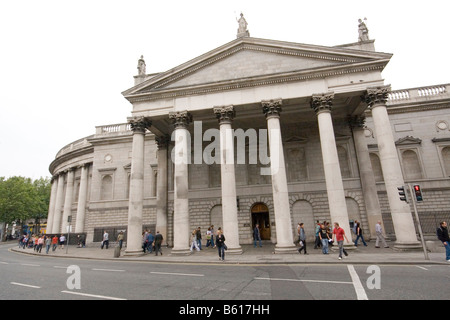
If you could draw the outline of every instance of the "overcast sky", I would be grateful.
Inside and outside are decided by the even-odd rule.
[[[51,176],[48,169],[57,152],[67,144],[95,133],[95,126],[124,123],[131,112],[131,105],[120,93],[133,86],[133,76],[137,74],[137,61],[142,54],[147,64],[147,73],[163,72],[235,39],[238,26],[236,20],[243,11],[251,37],[328,46],[350,43],[358,41],[358,19],[366,17],[370,38],[375,40],[375,50],[395,54],[382,74],[386,84],[391,84],[393,89],[400,89],[450,83],[449,17],[450,0],[408,1],[344,1],[326,0],[320,1],[210,0],[200,1],[192,0],[156,1],[76,0],[16,0],[0,1],[0,176],[8,177],[17,175],[34,178]]]

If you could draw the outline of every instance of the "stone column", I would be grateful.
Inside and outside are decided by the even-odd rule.
[[[344,246],[354,247],[351,234],[343,184],[339,161],[336,144],[331,112],[334,93],[328,93],[324,94],[312,95],[311,106],[317,114],[321,147],[326,184],[329,207],[332,225],[336,222],[344,229],[346,235],[350,242],[348,245],[344,240]]]
[[[56,199],[57,195],[58,181],[56,176],[54,176],[51,181],[52,181],[51,193],[50,197],[50,201],[48,213],[47,222],[47,232],[48,234],[52,233],[53,227],[53,223],[55,211],[55,207]]]
[[[172,120],[174,127],[174,131],[172,135],[172,140],[176,141],[172,156],[172,160],[174,163],[174,215],[174,246],[172,250],[172,254],[186,255],[190,254],[190,246],[189,242],[191,233],[189,221],[188,176],[188,167],[190,156],[190,150],[191,144],[190,134],[187,128],[192,121],[192,115],[186,111],[180,112],[170,112],[168,117]]]
[[[81,170],[80,187],[78,200],[77,213],[76,220],[75,233],[80,233],[84,232],[85,219],[86,205],[87,198],[88,180],[88,169],[87,164],[81,165]]]
[[[71,216],[71,209],[73,202],[74,177],[74,168],[69,168],[67,174],[66,195],[65,193],[64,207],[62,221],[62,227],[61,232],[66,234],[67,230],[68,225],[69,227],[68,217]]]
[[[51,232],[53,234],[60,233],[61,221],[61,209],[64,203],[64,175],[63,173],[59,173],[57,188],[56,200],[55,205],[53,217],[53,224]]]
[[[127,243],[127,247],[125,251],[125,255],[143,255],[142,244],[142,224],[143,208],[144,186],[144,141],[146,129],[148,129],[151,125],[151,121],[145,117],[133,117],[128,119],[133,132],[132,153],[130,184],[129,204],[128,213]]]
[[[277,238],[277,243],[275,247],[275,253],[292,253],[296,252],[296,248],[293,242],[293,237],[289,198],[285,165],[283,146],[281,134],[280,117],[282,102],[281,98],[276,100],[261,101],[263,110],[266,117],[269,139],[270,165],[275,219]]]
[[[380,87],[372,87],[368,88],[363,98],[371,110],[380,157],[384,180],[394,227],[396,238],[394,249],[402,250],[417,249],[421,247],[420,243],[417,239],[415,228],[409,205],[399,199],[398,191],[397,187],[404,186],[404,181],[391,127],[387,111],[386,104],[390,90],[390,86],[382,86]]]
[[[157,156],[157,181],[156,198],[157,196],[156,205],[156,230],[153,232],[159,231],[167,243],[167,210],[168,188],[168,146],[170,142],[170,136],[166,135],[167,136],[156,137],[157,147],[158,145]]]
[[[375,227],[378,221],[381,221],[384,230],[380,204],[378,197],[376,184],[371,164],[366,138],[364,134],[365,124],[365,117],[362,116],[349,117],[349,124],[352,132],[355,145],[357,159],[358,163],[364,201],[365,203],[368,221],[368,225],[370,232],[370,239],[375,241],[376,237]]]
[[[223,229],[227,244],[229,254],[242,254],[242,249],[239,243],[239,231],[236,188],[234,157],[234,136],[231,124],[235,116],[235,111],[233,106],[224,106],[222,107],[215,107],[213,110],[220,124],[220,144],[221,178],[222,207],[223,219]]]

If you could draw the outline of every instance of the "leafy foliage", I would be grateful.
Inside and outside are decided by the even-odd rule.
[[[33,181],[32,179],[18,176],[14,176],[7,179],[0,177],[0,221],[3,222],[10,223],[14,221],[23,221],[32,218],[46,218],[48,213],[49,199],[50,201],[51,181],[47,178],[41,178]]]

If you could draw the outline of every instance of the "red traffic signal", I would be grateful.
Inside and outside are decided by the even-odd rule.
[[[413,188],[415,195],[417,201],[423,201],[423,199],[420,187],[419,185],[414,185]]]

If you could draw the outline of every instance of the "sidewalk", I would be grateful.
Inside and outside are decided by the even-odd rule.
[[[101,249],[100,245],[81,248],[70,246],[63,249],[57,248],[54,252],[50,249],[49,253],[45,254],[45,247],[40,254],[31,249],[22,249],[15,246],[10,250],[14,252],[53,257],[75,258],[120,261],[134,261],[154,263],[170,263],[229,264],[244,264],[248,265],[257,264],[334,264],[338,263],[351,264],[403,264],[422,265],[437,264],[450,265],[445,259],[445,249],[438,245],[437,252],[428,252],[429,260],[426,260],[422,250],[411,252],[399,252],[389,248],[375,248],[373,242],[366,247],[361,244],[354,250],[348,250],[349,256],[342,260],[338,260],[338,251],[330,249],[328,256],[323,254],[321,249],[313,249],[312,243],[308,248],[308,255],[300,254],[274,254],[275,244],[265,242],[264,246],[255,248],[251,245],[241,245],[243,253],[239,255],[225,254],[225,261],[219,261],[217,249],[205,248],[198,252],[194,250],[191,254],[186,256],[172,255],[171,248],[162,247],[163,255],[147,254],[139,256],[124,256],[126,246],[122,249],[120,258],[114,258],[114,249],[118,244],[112,243],[108,249]]]

